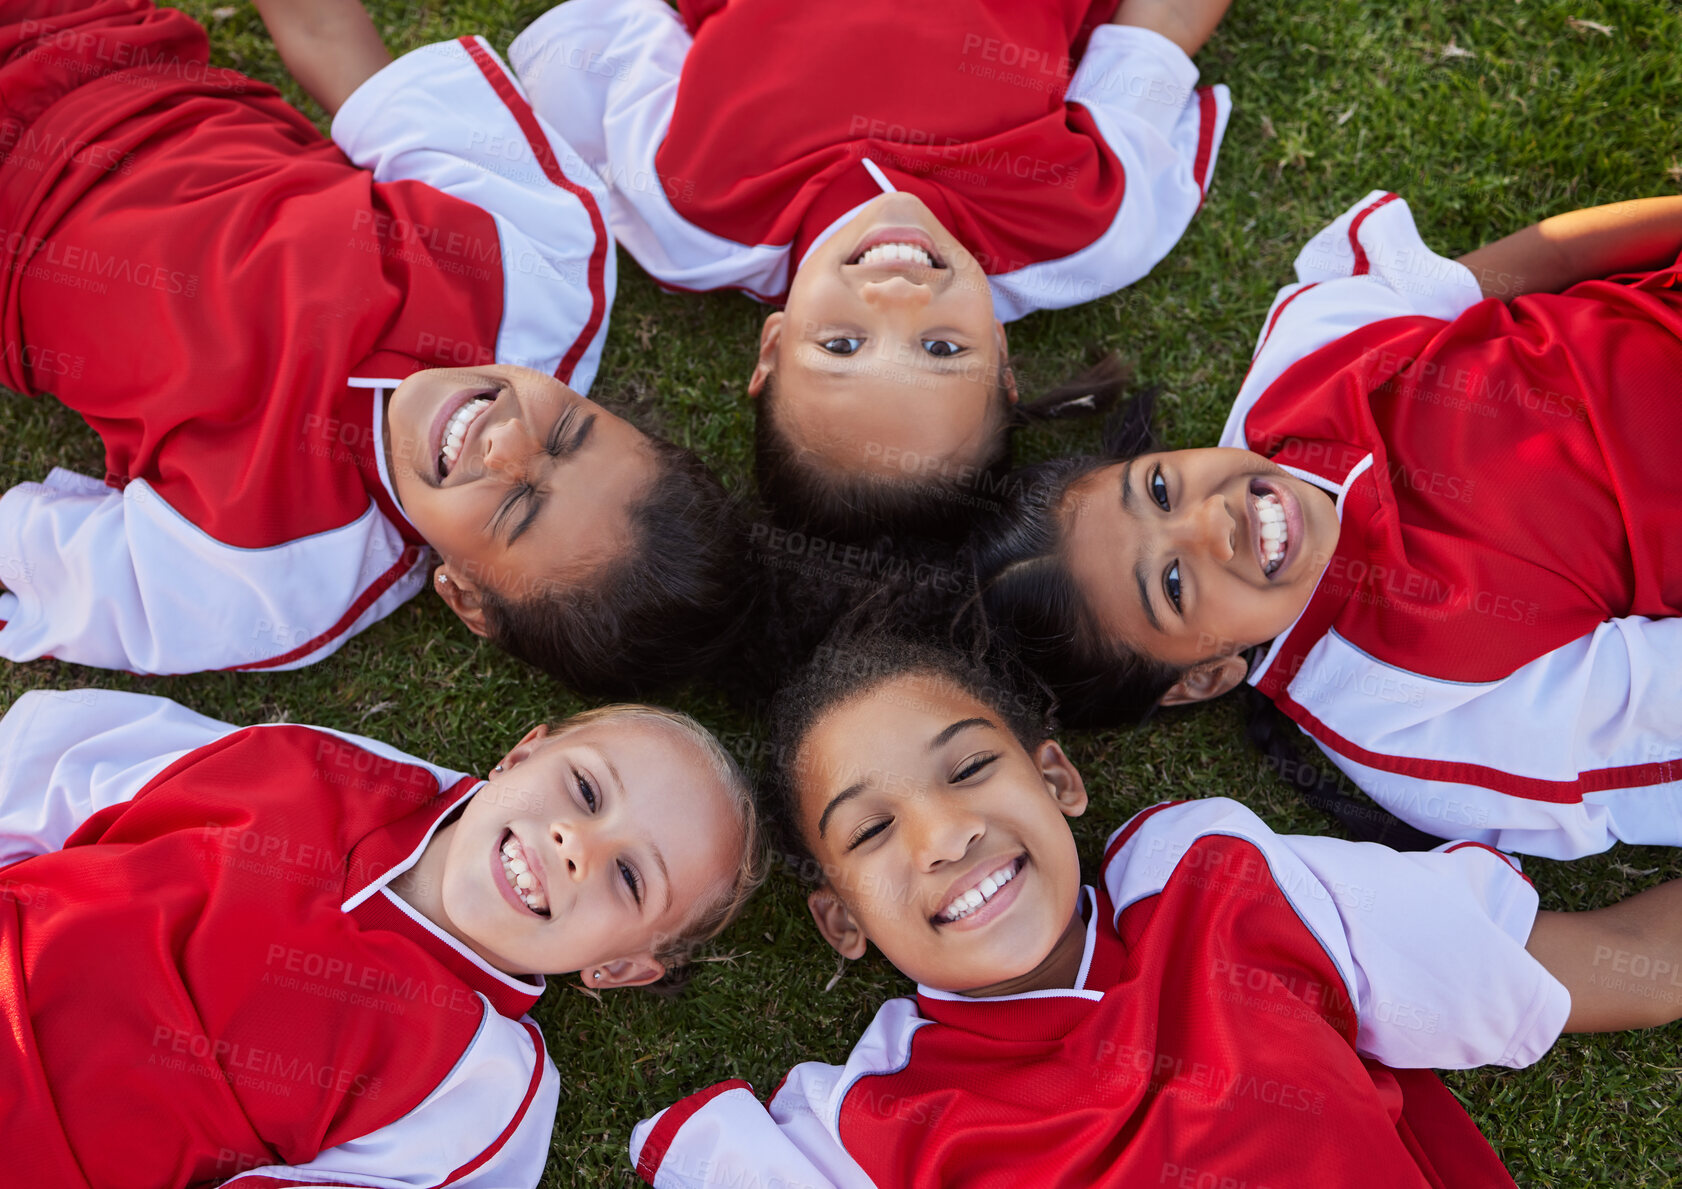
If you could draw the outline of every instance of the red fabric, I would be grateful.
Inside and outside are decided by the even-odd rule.
[[[683,14],[698,31],[684,64],[671,125],[655,160],[667,192],[682,217],[714,234],[750,245],[794,243],[795,260],[837,217],[880,192],[858,161],[867,155],[902,189],[918,195],[991,274],[1068,255],[1088,245],[1113,223],[1126,186],[1121,165],[1099,136],[1087,112],[1062,100],[1090,30],[1114,13],[1112,0],[980,0],[924,6],[876,0],[844,8],[783,0],[732,0],[722,7],[692,3]]]
[[[1676,416],[1675,378],[1682,373],[1682,294],[1674,268],[1641,277],[1583,283],[1565,292],[1481,302],[1450,323],[1427,317],[1391,318],[1354,331],[1292,365],[1258,400],[1245,421],[1246,440],[1259,452],[1339,484],[1369,451],[1375,461],[1346,494],[1339,545],[1302,620],[1284,641],[1259,687],[1277,699],[1314,643],[1330,629],[1385,663],[1447,681],[1495,681],[1617,616],[1669,617],[1682,613],[1682,486],[1682,419]]]
[[[58,850],[7,867],[7,881],[34,891],[0,904],[0,1014],[17,1051],[0,1086],[0,1143],[17,1183],[61,1188],[195,1185],[268,1164],[295,1164],[388,1124],[412,1110],[452,1069],[482,1023],[481,991],[515,1017],[536,1001],[478,970],[464,971],[455,951],[400,912],[401,925],[382,917],[378,893],[348,915],[340,904],[407,854],[449,803],[428,769],[384,757],[310,727],[249,728],[189,754],[159,774],[133,801],[96,813]]]
[[[0,130],[8,155],[0,175],[0,227],[5,236],[0,378],[21,392],[51,391],[87,419],[105,440],[111,482],[145,477],[174,508],[218,541],[254,549],[336,528],[363,513],[378,483],[369,394],[344,386],[363,360],[379,353],[382,375],[400,377],[420,366],[460,365],[463,342],[476,362],[492,359],[502,312],[500,245],[490,214],[426,186],[404,182],[377,186],[269,87],[207,65],[204,34],[185,14],[133,0],[81,4],[39,0],[27,12],[70,11],[49,19],[16,17],[0,30]]]
[[[950,1001],[920,996],[919,1013],[933,1021],[914,1032],[909,1063],[900,1072],[861,1078],[846,1093],[839,1125],[842,1142],[878,1186],[1069,1187],[1176,1184],[1508,1187],[1513,1183],[1474,1126],[1447,1094],[1433,1096],[1430,1073],[1399,1074],[1354,1053],[1355,1017],[1337,969],[1278,888],[1263,856],[1251,843],[1219,835],[1202,838],[1181,860],[1161,893],[1127,907],[1114,929],[1101,920],[1087,989],[1103,991],[1101,1002],[1068,995],[1013,1001]]]

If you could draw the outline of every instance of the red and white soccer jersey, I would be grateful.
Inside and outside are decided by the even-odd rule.
[[[1302,616],[1272,643],[1249,677],[1372,797],[1404,820],[1433,833],[1561,859],[1601,851],[1616,842],[1682,844],[1682,473],[1674,463],[1682,444],[1674,387],[1682,366],[1682,270],[1591,281],[1559,293],[1484,300],[1470,271],[1425,247],[1402,200],[1375,191],[1314,239],[1296,260],[1299,282],[1279,292],[1221,441],[1263,453],[1335,499],[1342,529],[1337,549]]]
[[[915,193],[976,257],[989,275],[1000,319],[1087,302],[1141,279],[1173,247],[1204,199],[1231,107],[1226,87],[1197,88],[1197,69],[1180,49],[1154,32],[1102,24],[1114,11],[1112,0],[969,0],[924,4],[863,0],[842,6],[774,0],[680,4],[681,16],[659,0],[566,0],[533,23],[510,47],[510,60],[536,107],[611,187],[612,226],[621,244],[664,286],[688,290],[738,288],[767,301],[781,301],[804,255],[886,188]]]
[[[147,673],[295,668],[323,658],[422,588],[428,551],[392,496],[383,437],[384,394],[417,368],[502,362],[525,363],[587,390],[598,363],[615,274],[600,185],[528,106],[512,76],[480,38],[417,49],[378,73],[345,101],[328,142],[270,87],[207,65],[204,32],[184,14],[135,0],[102,0],[75,11],[0,26],[0,229],[0,381],[23,393],[51,392],[83,416],[105,440],[107,473],[98,480],[59,470],[0,497],[0,655],[18,662],[42,656]]]
[[[919,986],[916,996],[886,1003],[843,1066],[800,1064],[762,1107],[745,1082],[726,1082],[683,1100],[635,1128],[630,1154],[640,1176],[660,1189],[736,1183],[856,1189],[943,1186],[977,1189],[1179,1185],[1453,1187],[1512,1185],[1497,1156],[1428,1066],[1529,1065],[1553,1044],[1569,1012],[1569,994],[1524,948],[1538,904],[1532,887],[1501,854],[1471,843],[1411,854],[1337,839],[1277,835],[1239,803],[1219,797],[1146,809],[1109,840],[1099,891],[1087,890],[1088,938],[1075,987],[978,1000]]]
[[[231,728],[160,698],[107,691],[29,692],[0,721],[0,1016],[8,1041],[7,1077],[0,1079],[0,1132],[8,1183],[64,1189],[166,1188],[229,1182],[241,1186],[536,1186],[546,1158],[558,1096],[558,1075],[527,1012],[544,987],[494,970],[388,890],[450,813],[483,783],[354,735],[294,725]]]

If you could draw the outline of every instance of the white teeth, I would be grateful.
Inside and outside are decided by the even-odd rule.
[[[1016,860],[983,879],[977,886],[958,896],[941,912],[937,915],[936,919],[948,923],[964,918],[996,895],[1018,872]]]
[[[469,427],[479,414],[491,405],[492,399],[480,397],[469,401],[453,414],[446,424],[439,456],[442,473],[448,473],[457,461]]]
[[[915,245],[900,243],[885,243],[874,246],[858,258],[857,264],[869,264],[898,261],[907,261],[919,264],[925,267],[934,267],[933,257],[924,249]]]
[[[543,915],[547,915],[548,903],[524,859],[517,841],[511,837],[501,847],[504,873],[516,893],[527,907]]]
[[[1288,532],[1285,513],[1279,497],[1272,493],[1255,498],[1254,504],[1258,517],[1264,565],[1267,573],[1272,574],[1283,560],[1288,542]]]

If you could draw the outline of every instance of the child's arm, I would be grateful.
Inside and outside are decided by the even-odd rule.
[[[1189,56],[1194,55],[1208,40],[1230,6],[1231,0],[1121,0],[1111,23],[1142,27],[1157,32],[1180,47]]]
[[[197,714],[165,698],[105,690],[30,691],[16,700],[0,722],[0,867],[61,848],[68,837],[93,813],[131,799],[161,770],[190,749],[206,745],[236,728]]]
[[[254,0],[285,66],[302,87],[330,115],[335,114],[346,98],[392,59],[361,0]]]
[[[1624,272],[1650,271],[1674,262],[1682,248],[1682,196],[1629,201],[1588,208],[1551,217],[1458,258],[1476,276],[1485,297],[1511,298],[1534,292],[1559,292],[1579,282]]]
[[[1571,994],[1571,1009],[1565,1032],[1595,1032],[1659,1026],[1682,1018],[1682,879],[1670,881],[1602,909],[1576,912],[1539,912],[1526,948]]]

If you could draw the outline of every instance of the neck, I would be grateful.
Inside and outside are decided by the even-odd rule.
[[[986,987],[960,992],[968,998],[991,998],[1033,991],[1073,988],[1085,953],[1087,926],[1083,910],[1085,898],[1083,894],[1068,924],[1046,957],[1033,969],[1019,976]]]
[[[439,928],[461,940],[452,927],[443,906],[442,885],[446,858],[456,822],[452,820],[434,832],[420,856],[410,868],[392,879],[388,885],[389,890]]]

